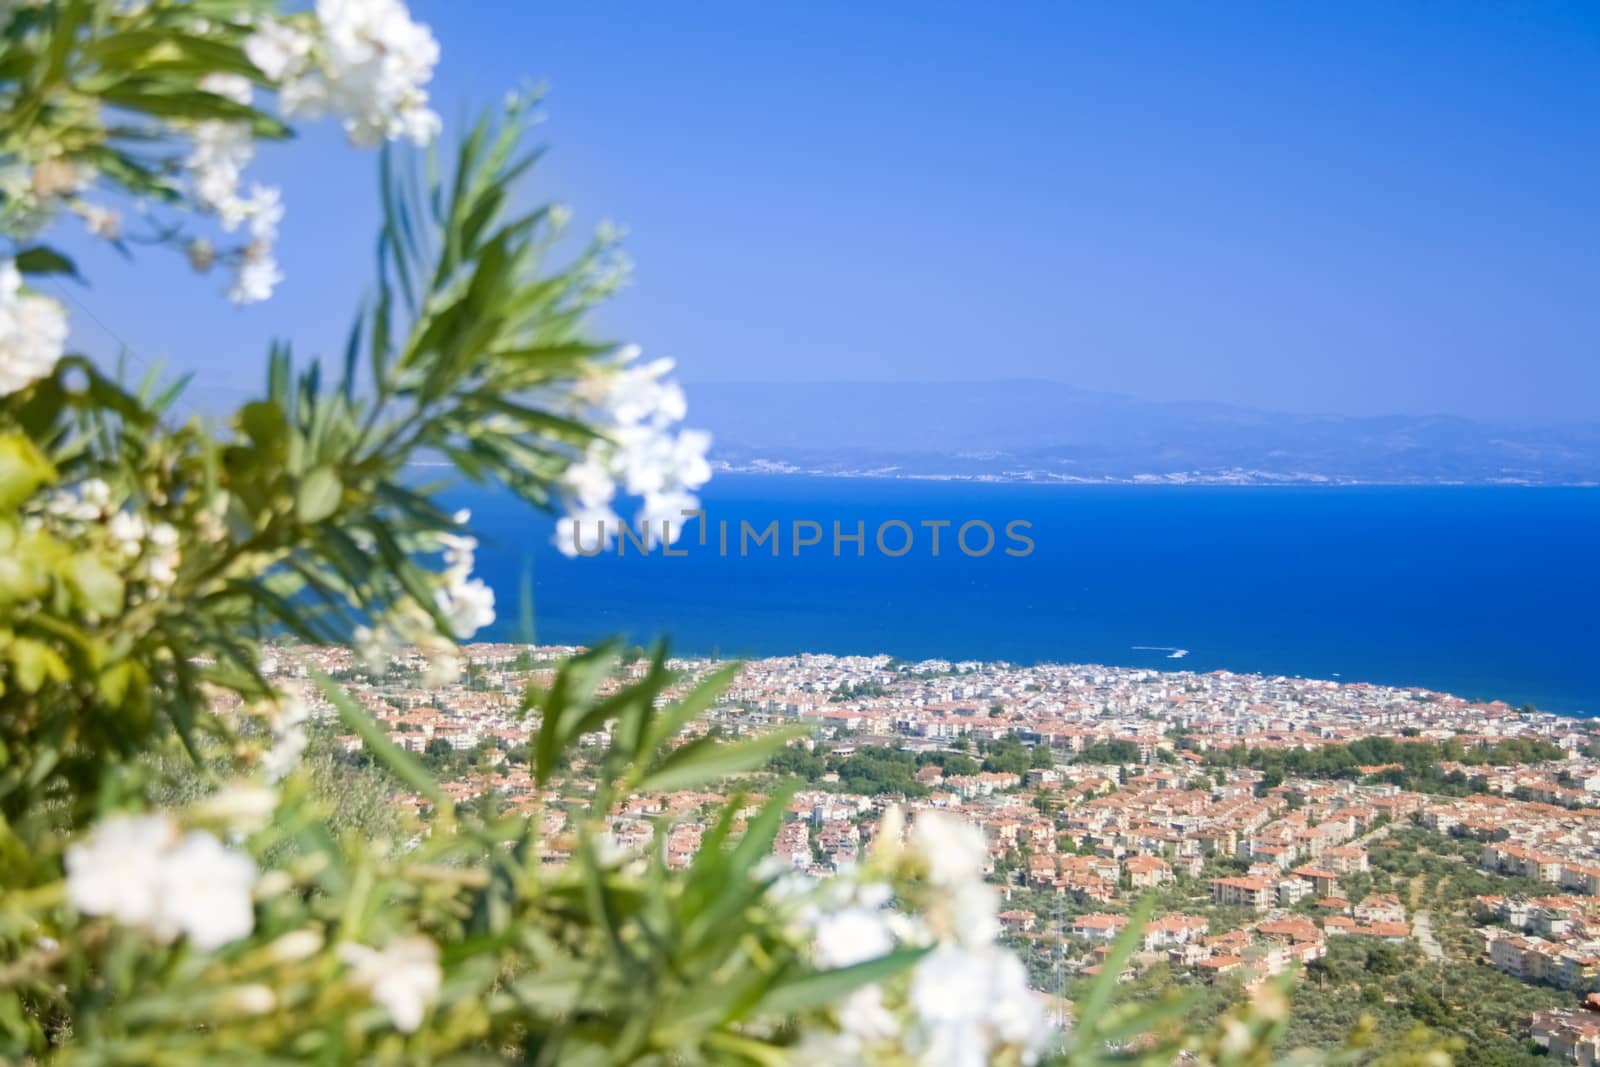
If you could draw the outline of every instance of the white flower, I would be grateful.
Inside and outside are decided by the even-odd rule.
[[[851,899],[868,908],[881,908],[887,906],[893,898],[894,892],[892,887],[887,883],[879,881],[852,884]]]
[[[437,946],[425,936],[412,936],[392,943],[382,951],[350,942],[340,946],[339,957],[352,968],[354,982],[367,990],[373,999],[387,1010],[396,1028],[405,1033],[414,1032],[420,1025],[427,1008],[436,999],[442,980]]]
[[[240,260],[233,284],[228,291],[229,299],[236,304],[246,304],[264,301],[270,298],[276,286],[283,281],[284,276],[270,249],[258,244],[252,244],[246,248]]]
[[[618,425],[625,427],[649,422],[661,425],[681,420],[686,413],[686,403],[682,389],[664,378],[674,367],[673,360],[662,358],[641,365],[624,367],[614,373],[608,392],[603,402],[609,413]],[[636,350],[624,349],[624,358]]]
[[[459,639],[469,638],[480,629],[493,623],[495,618],[493,590],[477,577],[466,581],[457,570],[447,571],[447,578],[457,578],[444,588],[435,590],[436,605],[449,623],[452,633]]]
[[[460,657],[456,653],[454,647],[447,643],[425,642],[420,646],[427,664],[422,680],[425,688],[437,688],[452,684],[459,678],[462,668]]]
[[[124,924],[141,928],[162,942],[184,934],[197,949],[209,950],[248,935],[253,928],[252,888],[257,870],[249,857],[224,847],[214,836],[198,830],[180,836],[176,823],[164,814],[140,816],[111,816],[97,825],[86,841],[70,846],[66,853],[67,897],[72,906],[86,915],[109,915]]]
[[[387,626],[370,627],[357,624],[352,635],[356,654],[370,674],[380,674],[386,671],[399,646],[397,635]]]
[[[469,638],[479,630],[493,623],[495,618],[493,590],[480,579],[470,577],[475,561],[476,539],[466,535],[445,533],[439,536],[447,569],[443,574],[444,585],[434,591],[436,608],[445,616],[453,635],[460,639]]]
[[[273,789],[237,782],[226,785],[215,794],[205,799],[196,809],[200,816],[222,822],[237,831],[250,832],[265,827],[277,807],[278,795]]]
[[[600,448],[591,448],[582,461],[569,467],[562,476],[563,485],[571,491],[572,498],[584,509],[596,509],[608,505],[614,497],[617,485],[605,458],[605,451]]]
[[[275,961],[284,963],[297,962],[311,957],[321,951],[324,941],[321,933],[313,929],[303,929],[287,933],[279,937],[268,946],[269,952]]]
[[[710,465],[706,457],[712,443],[712,436],[706,431],[687,429],[679,433],[672,446],[671,468],[673,480],[676,484],[691,489],[699,488],[709,481],[712,473]]]
[[[354,633],[355,652],[370,673],[381,674],[404,643],[414,645],[427,661],[424,683],[426,687],[437,687],[454,681],[459,675],[461,665],[455,644],[436,633],[434,619],[419,606],[410,602],[404,602],[385,616],[374,620],[371,626],[356,626]],[[465,569],[457,567],[447,571],[445,578],[447,585],[436,593],[451,600],[449,612],[460,611],[462,622],[481,620],[485,610],[492,612],[492,593],[486,604],[475,601],[490,591],[478,589],[481,583],[468,582]],[[454,599],[458,594],[461,602],[457,604]]]
[[[809,1028],[803,1033],[791,1062],[849,1067],[863,1063],[878,1062],[881,1057],[873,1055],[874,1047],[890,1042],[899,1043],[903,1029],[900,1019],[885,1005],[882,986],[872,985],[854,990],[839,1002],[835,1011],[837,1029]],[[898,1058],[890,1055],[890,1063]]]
[[[243,1015],[261,1015],[271,1012],[277,1007],[278,1001],[276,994],[270,987],[257,983],[253,983],[237,987],[229,991],[222,1000],[220,1007],[224,1013]]]
[[[222,220],[225,228],[231,231],[241,222],[247,223],[252,245],[263,246],[264,251],[269,252],[278,235],[278,226],[285,213],[279,188],[255,183],[248,198],[237,198],[228,204],[222,214]]]
[[[270,710],[273,744],[262,757],[262,768],[269,781],[280,781],[298,766],[309,741],[303,725],[309,717],[309,711],[303,701],[296,697],[290,696],[272,705]]]
[[[243,171],[254,156],[254,144],[248,123],[207,119],[196,124],[191,132],[192,148],[185,164],[192,173],[196,197],[205,208],[224,216],[236,210],[236,201]]]
[[[424,146],[432,142],[439,134],[442,129],[442,121],[437,113],[424,107],[413,106],[402,109],[398,116],[398,128],[390,136],[401,136],[419,146]]]
[[[100,520],[109,502],[109,486],[100,479],[88,479],[74,490],[57,490],[47,495],[43,503],[44,511],[52,517],[69,522],[90,522]]]
[[[68,331],[65,312],[57,302],[41,295],[21,292],[22,278],[12,259],[0,260],[0,397],[20,391],[53,371],[63,352]]]
[[[441,540],[444,561],[448,569],[470,573],[474,566],[475,554],[478,544],[476,538],[467,535],[443,534]]]
[[[138,816],[115,815],[100,822],[87,840],[71,846],[66,850],[67,899],[74,908],[85,915],[109,915],[125,925],[150,926],[161,908],[161,860],[179,832],[175,823],[165,814]]]
[[[979,1067],[989,1063],[1000,1048],[1012,1049],[1024,1063],[1033,1063],[1043,1050],[1050,1030],[1042,1007],[1026,983],[1026,969],[1013,954],[994,946],[975,951],[942,944],[924,957],[913,970],[909,1003],[918,1018],[913,1037],[922,1063]]]
[[[666,491],[645,493],[643,506],[636,516],[636,523],[648,548],[653,548],[657,543],[675,544],[683,532],[689,521],[685,514],[698,511],[699,501],[693,494],[680,491]]]
[[[942,888],[955,888],[967,883],[981,881],[988,858],[987,845],[982,831],[972,824],[940,812],[923,812],[918,814],[911,831],[912,843],[924,861],[929,881]]]
[[[178,530],[170,524],[163,522],[150,525],[138,514],[117,509],[111,516],[105,527],[113,548],[128,562],[137,562],[132,576],[160,587],[170,586],[175,580],[181,559]]]
[[[142,566],[143,576],[153,584],[163,587],[170,586],[175,580],[181,554],[178,544],[179,537],[176,529],[170,524],[162,522],[151,527],[146,539],[146,551]]]
[[[813,953],[817,965],[828,968],[845,967],[885,955],[895,948],[895,939],[883,913],[861,907],[852,907],[820,916],[815,925]]]
[[[893,1039],[899,1035],[900,1022],[885,1005],[881,986],[871,985],[854,990],[839,1003],[836,1013],[840,1029],[856,1041],[864,1044]]]
[[[247,122],[208,120],[196,123],[190,133],[193,147],[185,163],[192,175],[195,197],[202,207],[215,214],[225,231],[233,232],[246,223],[251,240],[239,251],[235,278],[228,295],[237,305],[267,300],[283,277],[272,251],[284,212],[279,189],[255,183],[247,197],[240,194],[243,172],[254,156],[254,138]],[[249,80],[238,74],[212,73],[201,79],[201,88],[245,105],[250,102],[251,88]],[[197,269],[207,268],[215,257],[209,245],[198,243],[191,246],[191,258]]]
[[[146,526],[141,516],[125,511],[118,511],[111,518],[107,526],[107,532],[113,544],[121,555],[129,559],[136,558],[142,550],[146,534]]]
[[[253,928],[254,912],[250,894],[257,874],[254,864],[243,854],[226,849],[214,836],[202,831],[190,831],[162,862],[163,905],[151,932],[163,941],[184,933],[193,946],[207,951],[249,935]]]
[[[302,727],[294,727],[276,736],[272,745],[262,757],[261,766],[269,781],[280,781],[294,770],[299,764],[309,741]]]
[[[685,430],[675,438],[657,427],[641,425],[619,429],[616,463],[622,473],[628,493],[639,495],[671,489],[697,489],[709,480],[711,472],[705,455],[711,444],[711,436],[703,431]]]
[[[674,364],[666,358],[636,365],[637,347],[622,348],[614,362],[584,379],[575,388],[574,397],[608,423],[605,439],[594,442],[562,476],[569,516],[558,522],[555,544],[565,555],[592,554],[609,543],[610,537],[601,535],[602,522],[608,535],[619,530],[611,508],[619,483],[629,494],[643,498],[635,523],[647,548],[676,542],[687,523],[684,513],[698,511],[700,502],[692,493],[710,479],[711,471],[706,455],[712,441],[709,434],[696,430],[671,431],[687,410],[682,388],[666,378]]]
[[[321,36],[314,39],[282,24],[266,23],[246,43],[246,53],[255,65],[280,85],[280,102],[285,115],[314,118],[330,113],[344,116],[344,127],[353,143],[369,146],[402,136],[422,146],[435,138],[441,126],[438,116],[427,107],[428,96],[423,86],[430,80],[440,52],[430,29],[412,20],[401,0],[318,0],[315,10]]]
[[[244,44],[246,55],[252,63],[274,82],[280,81],[292,70],[300,69],[310,55],[315,41],[310,35],[283,23],[267,20],[261,22]]]
[[[1001,931],[998,915],[998,895],[995,889],[980,882],[970,882],[958,886],[952,892],[948,902],[949,919],[952,936],[961,943],[970,946],[982,945],[993,941]]]

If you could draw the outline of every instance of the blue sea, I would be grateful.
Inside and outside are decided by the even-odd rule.
[[[470,506],[482,541],[478,569],[496,590],[501,615],[491,638],[527,640],[519,619],[525,575],[531,576],[534,639],[549,643],[585,643],[618,632],[642,643],[664,634],[678,653],[761,656],[802,652],[887,653],[900,657],[1094,663],[1203,671],[1218,669],[1416,686],[1570,713],[1600,712],[1600,490],[1508,487],[1111,487],[719,475],[703,494],[710,524],[705,548],[691,525],[683,544],[688,554],[563,559],[549,544],[553,521],[503,493],[472,490],[450,493],[451,504]],[[990,523],[997,535],[993,551],[969,558],[954,543],[955,527],[974,519]],[[884,556],[873,542],[875,529],[893,519],[908,524],[915,539],[904,556]],[[766,544],[739,556],[740,520],[759,530],[777,519],[782,543],[777,559]],[[821,524],[824,543],[793,554],[790,534],[797,519]],[[1030,555],[1006,555],[1005,524],[1029,522]],[[846,534],[866,526],[865,556],[847,541],[836,558],[830,536],[836,519]],[[936,558],[923,520],[948,520]],[[886,545],[898,552],[906,531],[886,528]],[[728,555],[718,552],[717,525],[730,527]],[[971,528],[969,548],[983,547],[982,528]]]

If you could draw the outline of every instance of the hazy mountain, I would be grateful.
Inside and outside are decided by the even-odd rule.
[[[718,436],[713,457],[734,469],[795,469],[824,473],[886,472],[909,476],[998,477],[1044,480],[1325,481],[1428,483],[1455,482],[1600,483],[1600,425],[1542,425],[1435,416],[1344,417],[1282,414],[1216,404],[1156,403],[1038,380],[975,383],[698,384],[690,389],[692,425],[707,427]]]

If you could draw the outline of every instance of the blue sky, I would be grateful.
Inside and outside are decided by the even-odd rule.
[[[546,79],[549,155],[529,191],[571,203],[584,226],[609,217],[629,226],[636,285],[602,316],[608,332],[678,359],[685,381],[1044,378],[1156,399],[1221,401],[1293,411],[1437,413],[1595,421],[1600,373],[1600,6],[1574,3],[968,4],[540,4],[490,0],[412,0],[444,47],[434,89],[448,128],[526,79]],[[301,351],[336,351],[370,275],[376,162],[325,128],[265,154],[257,173],[283,184],[289,209],[280,251],[289,280],[270,304],[240,311],[218,297],[219,283],[155,256],[132,269],[106,254],[84,256],[95,285],[76,299],[143,360],[162,358],[217,385],[254,385],[269,337],[289,336]],[[113,343],[78,311],[82,339],[99,352]]]

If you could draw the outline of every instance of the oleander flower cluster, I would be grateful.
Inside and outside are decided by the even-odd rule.
[[[81,840],[68,847],[65,857],[67,903],[83,917],[108,919],[162,946],[182,939],[190,949],[209,954],[250,938],[256,929],[257,898],[282,892],[289,878],[281,871],[262,872],[246,851],[225,844],[206,829],[186,828],[169,812],[118,814],[103,819]],[[349,940],[338,944],[335,958],[345,966],[343,981],[386,1011],[394,1028],[404,1034],[416,1031],[438,995],[442,980],[439,947],[425,935],[413,934],[397,938],[380,948]],[[194,815],[245,830],[258,830],[269,822],[278,800],[273,791],[234,783],[197,806]],[[264,964],[299,964],[323,951],[325,940],[318,928],[302,928],[276,937],[264,948]],[[280,1005],[279,993],[269,984],[254,981],[228,989],[223,1004],[237,1014],[266,1014]]]
[[[471,512],[462,508],[451,517],[457,530],[441,532],[426,547],[440,552],[444,568],[430,577],[432,602],[448,633],[441,634],[435,620],[420,604],[408,600],[369,623],[358,624],[352,633],[356,653],[370,674],[383,675],[403,648],[415,648],[428,662],[423,681],[431,688],[451,683],[460,675],[461,663],[456,641],[465,641],[496,620],[494,590],[473,574],[478,540],[460,531],[470,524]]]
[[[566,514],[558,523],[555,544],[567,556],[596,554],[617,538],[635,530],[643,548],[676,543],[700,506],[696,491],[712,477],[707,455],[712,440],[707,432],[679,427],[688,410],[684,390],[669,377],[674,365],[670,358],[641,362],[639,348],[628,345],[611,363],[596,367],[578,389],[578,397],[596,416],[602,434],[562,476]],[[640,499],[630,527],[614,510],[619,491]]]
[[[281,188],[248,177],[262,134],[255,118],[267,103],[261,90],[273,91],[284,119],[339,119],[353,144],[368,147],[399,139],[425,146],[437,136],[441,121],[428,105],[427,87],[440,53],[430,29],[412,18],[403,0],[321,0],[310,13],[280,14],[243,5],[231,15],[222,7],[181,27],[212,54],[215,47],[238,38],[253,69],[216,69],[199,77],[195,88],[233,106],[225,117],[190,117],[191,108],[162,105],[163,93],[152,94],[147,112],[157,121],[145,127],[115,126],[107,116],[101,137],[132,136],[141,146],[160,145],[174,138],[187,143],[187,151],[174,161],[185,179],[174,185],[164,176],[175,168],[150,159],[147,149],[121,156],[109,170],[93,142],[70,153],[26,137],[0,147],[0,233],[21,241],[46,231],[62,210],[78,217],[90,234],[125,247],[128,240],[179,245],[197,272],[223,265],[231,273],[225,294],[235,305],[267,301],[285,276],[275,250],[285,210]],[[0,388],[12,392],[48,372],[48,354],[64,340],[64,319],[26,296],[18,304],[15,342],[0,327],[0,346],[23,350],[15,360],[0,354]],[[128,19],[130,32],[173,32],[172,11],[151,16],[146,5],[125,5],[105,23]],[[176,200],[180,207],[215,222],[212,232],[198,231],[159,206]],[[0,28],[12,22],[22,8],[45,6],[9,4],[0,9]],[[147,31],[132,21],[147,16],[165,19],[159,31]],[[147,110],[139,101],[122,101],[129,111]],[[73,143],[84,142],[83,132],[74,130]]]
[[[834,1064],[910,1063],[931,1067],[975,1067],[995,1063],[1032,1064],[1044,1053],[1052,1035],[1040,995],[1028,988],[1025,968],[1015,954],[998,944],[997,891],[983,881],[989,851],[981,829],[938,811],[920,813],[902,842],[902,814],[893,808],[880,826],[871,858],[861,870],[822,884],[816,892],[804,896],[799,920],[812,938],[812,953],[819,966],[834,968],[859,964],[907,947],[925,950],[908,973],[852,991],[834,1008],[830,1024],[808,1029],[798,1050],[800,1061]]]
[[[258,876],[251,858],[227,847],[205,830],[182,831],[172,816],[159,813],[147,815],[115,815],[101,822],[87,838],[66,850],[67,898],[73,907],[86,916],[108,916],[122,924],[140,929],[159,942],[169,942],[182,935],[197,949],[214,949],[249,935],[255,925],[251,892]]]
[[[270,744],[262,754],[261,763],[262,769],[269,781],[279,782],[298,766],[309,743],[305,725],[309,718],[309,709],[298,695],[289,694],[267,702],[263,714],[270,738]]]
[[[285,115],[313,119],[331,115],[339,118],[353,144],[371,147],[399,137],[424,146],[438,134],[441,120],[428,106],[427,86],[439,57],[439,47],[429,28],[413,20],[402,0],[318,0],[315,9],[316,26],[310,32],[291,22],[267,22],[245,43],[248,56],[278,86]]]
[[[401,0],[322,0],[316,5],[312,27],[303,29],[299,21],[263,19],[245,42],[246,55],[277,91],[284,117],[310,119],[339,116],[353,144],[366,147],[402,137],[424,146],[439,133],[439,117],[427,107],[426,88],[440,52],[429,28],[413,21]],[[243,226],[248,239],[229,255],[236,269],[228,298],[239,305],[267,300],[284,277],[273,251],[284,209],[279,188],[255,182],[243,193],[243,172],[255,154],[255,141],[248,121],[207,120],[195,124],[191,132],[194,148],[188,160],[197,202],[217,217],[224,231],[231,234]],[[246,106],[253,104],[253,83],[243,75],[217,72],[200,79],[200,88]],[[208,241],[197,239],[189,245],[191,261],[202,270],[218,255]]]

